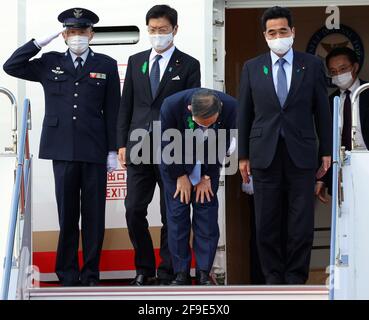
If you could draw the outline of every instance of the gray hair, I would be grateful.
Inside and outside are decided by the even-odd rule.
[[[209,89],[200,89],[194,93],[191,100],[192,112],[192,116],[205,119],[210,117],[216,114],[221,112],[222,103],[220,99],[214,91]]]

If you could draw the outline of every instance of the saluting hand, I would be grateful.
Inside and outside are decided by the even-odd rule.
[[[241,159],[243,160],[239,160],[239,169],[244,183],[248,183],[250,182],[250,178],[249,177],[251,174],[251,170],[250,161],[247,159]]]
[[[53,34],[46,37],[47,38],[36,39],[35,41],[40,48],[41,48],[47,45],[53,40],[59,36],[64,30],[63,28],[63,30],[56,32],[58,33],[53,33]]]
[[[179,193],[180,195],[180,199],[181,203],[184,203],[189,204],[191,196],[191,193],[192,185],[187,175],[183,175],[183,176],[177,178],[177,182],[176,191],[173,197],[174,198],[176,198]]]

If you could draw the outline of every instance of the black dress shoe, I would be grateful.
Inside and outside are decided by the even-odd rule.
[[[153,277],[148,277],[144,275],[140,274],[139,273],[130,283],[130,285],[134,286],[138,286],[153,285],[155,284],[155,278]]]
[[[161,286],[167,286],[171,284],[172,280],[173,279],[163,278],[158,278],[157,280],[157,284]]]
[[[208,272],[200,270],[196,274],[196,284],[199,285],[209,286],[213,285],[212,281],[211,280]]]
[[[171,286],[182,285],[191,285],[191,279],[190,274],[189,274],[185,272],[180,272],[178,273],[177,273],[175,278],[170,284]]]

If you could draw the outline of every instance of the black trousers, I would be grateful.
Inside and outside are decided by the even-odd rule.
[[[304,284],[308,278],[310,260],[314,229],[314,197],[315,169],[302,169],[295,166],[289,155],[284,139],[281,138],[277,147],[275,156],[270,166],[266,169],[252,169],[254,181],[255,216],[257,245],[262,268],[267,284]]]
[[[154,164],[129,164],[127,167],[127,196],[125,200],[126,218],[130,239],[135,250],[135,263],[137,274],[153,277],[156,275],[156,267],[154,251],[152,239],[148,228],[147,213],[147,209],[152,200],[156,185],[158,183],[160,190],[160,212],[162,225],[160,239],[160,254],[161,260],[157,272],[158,278],[165,279],[173,279],[173,269],[168,244],[167,222],[165,204],[164,189],[158,165]]]
[[[99,281],[99,269],[100,255],[104,238],[105,222],[106,178],[107,173],[105,164],[98,164],[81,162],[59,161],[53,160],[53,166],[56,195],[58,210],[60,230],[57,252],[56,267],[56,273],[60,281],[64,285],[76,285],[79,281],[83,284],[87,284],[91,281]],[[81,229],[83,253],[83,266],[80,271],[78,260],[79,234],[79,223],[81,215]]]

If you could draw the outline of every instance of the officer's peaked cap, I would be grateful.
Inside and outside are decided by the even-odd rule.
[[[58,21],[62,22],[64,27],[69,28],[85,28],[90,27],[97,23],[99,21],[99,17],[93,12],[89,10],[82,8],[73,8],[66,10],[59,14],[58,19]]]

